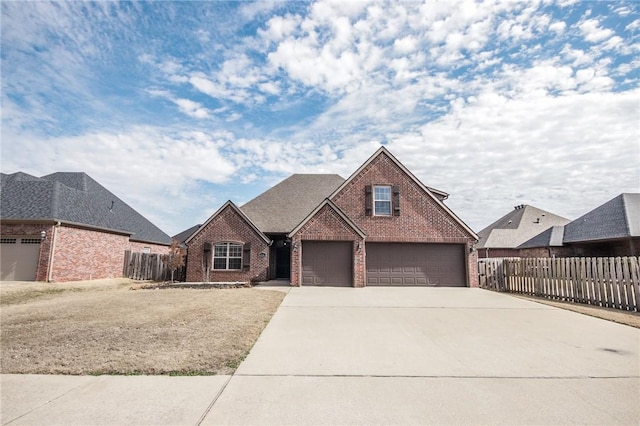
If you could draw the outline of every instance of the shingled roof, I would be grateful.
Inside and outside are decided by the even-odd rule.
[[[623,193],[573,221],[565,226],[564,239],[564,243],[572,243],[635,237],[640,237],[640,193]]]
[[[55,173],[38,178],[21,172],[11,174],[1,174],[0,195],[0,220],[38,220],[57,221],[129,234],[130,240],[170,245],[170,237],[128,205],[85,173]]]
[[[300,223],[326,198],[340,185],[344,182],[343,178],[336,174],[294,174],[239,208],[263,233],[288,233]]]
[[[554,247],[561,247],[563,244],[564,226],[559,225],[557,226],[553,226],[532,238],[519,246],[518,245],[518,249],[531,248]]]
[[[510,212],[478,233],[480,238],[477,248],[516,248],[527,241],[554,226],[560,226],[569,223],[568,219],[537,208],[529,205],[518,205]]]

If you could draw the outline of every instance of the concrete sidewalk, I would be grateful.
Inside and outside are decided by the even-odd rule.
[[[247,358],[233,376],[190,377],[110,376],[91,377],[8,375],[1,376],[1,424],[207,424],[539,424],[639,424],[640,389],[640,330],[509,296],[477,289],[395,288],[293,288],[287,296]]]

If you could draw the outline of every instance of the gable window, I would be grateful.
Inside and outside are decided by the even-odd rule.
[[[374,210],[373,214],[375,215],[390,216],[392,212],[391,203],[391,186],[374,186],[373,190],[374,202]]]
[[[243,263],[243,248],[242,244],[226,242],[214,244],[213,263],[213,270],[238,270],[242,269]]]

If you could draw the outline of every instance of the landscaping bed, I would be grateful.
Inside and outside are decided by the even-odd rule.
[[[282,292],[245,288],[223,289],[196,289],[130,290],[139,286],[136,282],[125,280],[98,283],[32,284],[0,286],[1,319],[0,342],[0,373],[80,374],[231,374],[244,358],[285,296]]]

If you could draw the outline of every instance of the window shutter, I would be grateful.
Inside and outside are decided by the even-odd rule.
[[[365,188],[365,215],[368,216],[372,216],[372,186],[370,185],[366,185]]]
[[[243,245],[243,270],[247,271],[250,270],[250,260],[251,248],[251,244],[252,243],[248,242]]]
[[[203,254],[202,263],[205,270],[208,270],[209,266],[209,263],[212,255],[211,250],[212,252],[212,244],[209,242],[205,242],[203,248]]]
[[[393,215],[395,216],[399,216],[400,214],[400,191],[399,186],[394,186],[392,187],[393,197]]]

